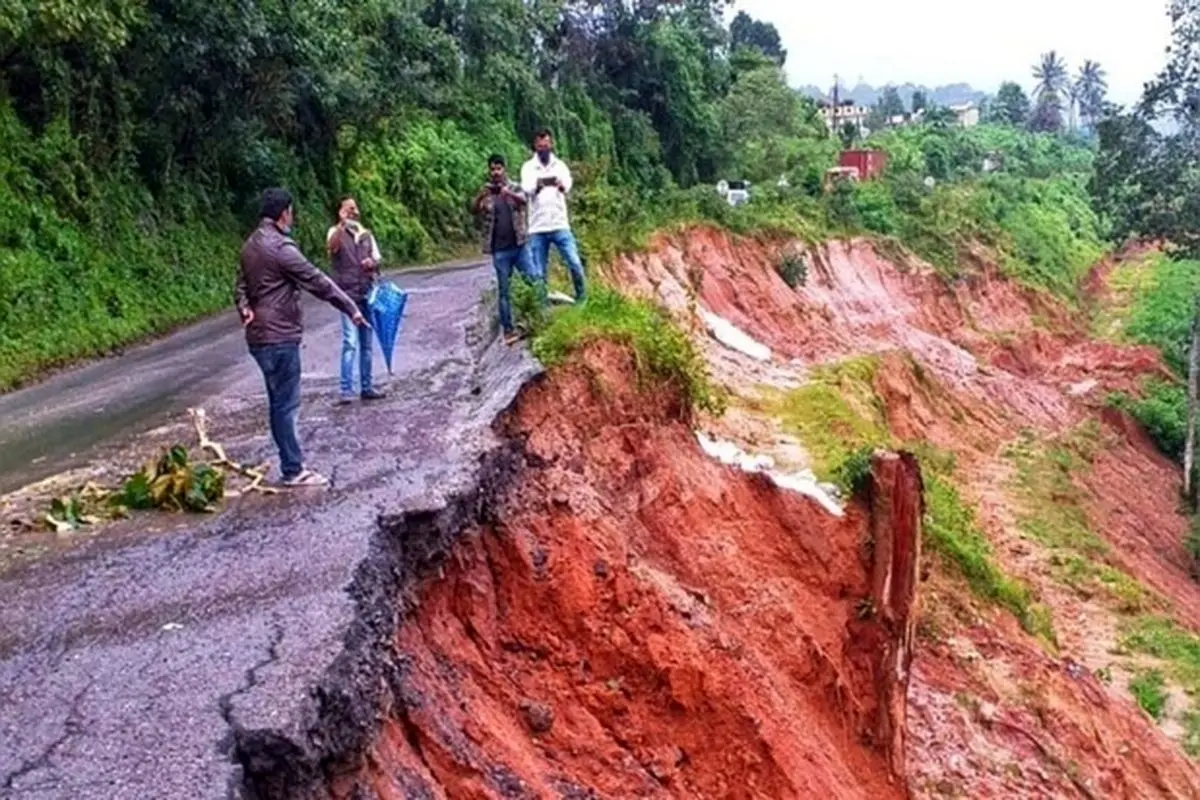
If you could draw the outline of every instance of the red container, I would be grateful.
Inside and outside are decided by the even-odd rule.
[[[840,153],[839,165],[843,167],[851,167],[857,169],[860,180],[869,180],[880,175],[886,167],[886,152],[874,150],[847,150]]]

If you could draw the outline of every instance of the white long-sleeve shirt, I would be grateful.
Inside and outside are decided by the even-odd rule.
[[[568,165],[553,154],[548,163],[543,165],[536,155],[521,167],[521,187],[530,199],[528,215],[528,234],[546,233],[570,229],[566,195],[572,190],[573,181]],[[558,178],[562,188],[547,186],[538,191],[538,181],[548,177]]]

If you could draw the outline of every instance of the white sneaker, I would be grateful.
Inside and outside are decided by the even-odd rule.
[[[296,476],[292,478],[282,480],[282,486],[289,488],[323,488],[328,487],[329,481],[323,476],[311,470],[304,469]]]

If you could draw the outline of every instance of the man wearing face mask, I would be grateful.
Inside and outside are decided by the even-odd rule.
[[[367,297],[377,278],[381,257],[375,238],[372,233],[360,224],[359,210],[355,198],[347,196],[338,203],[338,223],[328,230],[326,242],[331,262],[334,281],[356,304],[365,317],[367,314]],[[350,317],[343,315],[342,320],[342,340],[339,405],[354,401],[353,384],[355,360],[359,362],[361,397],[365,402],[383,399],[386,395],[374,389],[372,383],[373,336],[369,328],[355,326]]]
[[[263,193],[259,225],[243,245],[235,290],[235,302],[243,323],[250,352],[263,373],[268,397],[270,429],[280,455],[282,484],[287,487],[324,487],[329,482],[320,475],[305,468],[296,428],[301,399],[301,372],[300,343],[302,338],[301,289],[329,303],[348,316],[359,328],[367,326],[367,321],[358,307],[334,282],[306,259],[290,236],[294,219],[293,198],[285,189],[272,188]]]
[[[547,130],[540,130],[534,137],[535,156],[525,163],[521,171],[521,186],[529,199],[528,226],[531,259],[542,280],[546,280],[551,244],[556,248],[566,265],[570,274],[577,304],[586,298],[584,271],[576,241],[570,228],[566,199],[574,185],[568,166],[554,154],[552,134]]]

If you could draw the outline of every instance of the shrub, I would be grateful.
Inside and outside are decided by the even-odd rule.
[[[875,451],[875,447],[863,447],[851,453],[834,469],[833,477],[836,484],[848,495],[855,495],[864,491],[869,484],[872,472],[872,464]]]
[[[1159,670],[1148,670],[1137,675],[1130,681],[1129,686],[1130,690],[1140,707],[1156,721],[1161,721],[1166,710],[1168,695],[1166,689],[1165,678]]]
[[[603,285],[597,285],[591,291],[586,303],[568,308],[552,316],[544,328],[536,334],[532,346],[533,353],[548,367],[562,363],[568,355],[589,341],[605,339],[625,344],[632,349],[643,377],[668,382],[679,389],[687,408],[719,413],[723,407],[722,399],[711,385],[706,364],[686,333],[674,324],[663,309],[648,301],[630,299]]]
[[[1135,399],[1123,394],[1116,394],[1109,398],[1110,404],[1130,414],[1140,423],[1163,453],[1181,462],[1186,443],[1187,417],[1187,393],[1183,386],[1150,379],[1145,385],[1142,397]]]
[[[790,288],[795,289],[806,284],[808,272],[808,264],[804,255],[793,251],[787,251],[780,256],[776,266],[776,270],[780,277]]]

